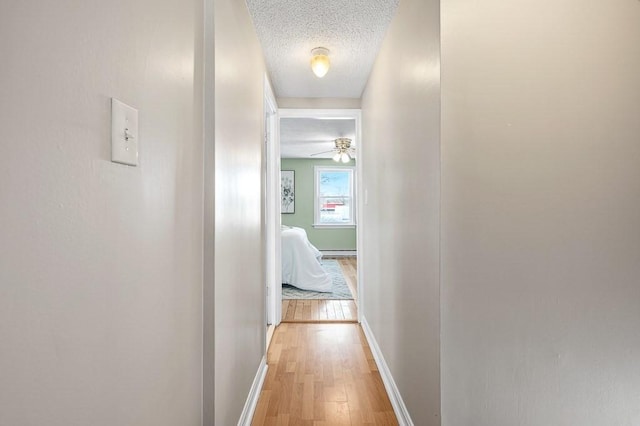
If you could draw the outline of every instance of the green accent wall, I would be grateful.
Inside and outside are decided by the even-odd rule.
[[[339,164],[330,159],[281,159],[281,170],[295,170],[295,214],[282,214],[282,225],[299,227],[305,229],[312,244],[321,250],[356,250],[356,228],[328,229],[317,229],[312,226],[314,221],[314,166],[329,166],[334,167]],[[355,167],[355,159],[346,165]]]

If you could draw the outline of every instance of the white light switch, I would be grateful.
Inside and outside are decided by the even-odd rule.
[[[112,97],[112,128],[111,132],[112,148],[112,161],[115,162],[133,166],[138,166],[138,146],[139,142],[138,133],[138,110],[129,106]]]

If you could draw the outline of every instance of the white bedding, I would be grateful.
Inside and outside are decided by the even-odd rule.
[[[295,227],[288,227],[282,226],[282,282],[304,290],[310,290],[322,292],[332,292],[332,280],[328,273],[323,269],[320,263],[322,255],[318,249],[311,244],[304,229]]]

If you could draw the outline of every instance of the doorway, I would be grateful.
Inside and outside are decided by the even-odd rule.
[[[313,294],[314,288],[307,289],[292,282],[279,288],[278,300],[282,300],[280,320],[284,322],[359,322],[362,315],[361,309],[363,296],[362,264],[358,265],[358,258],[362,259],[362,204],[364,200],[360,162],[363,149],[360,133],[360,109],[279,109],[279,156],[282,179],[290,179],[295,194],[292,207],[279,197],[282,212],[279,218],[282,235],[280,264],[283,284],[296,279],[287,271],[288,263],[295,263],[299,269],[298,259],[291,259],[285,235],[291,227],[305,235],[309,243],[321,253],[319,259],[323,269],[329,274],[334,285],[333,291],[321,290],[319,294]],[[341,151],[343,141],[337,139],[348,139],[347,149]],[[338,187],[351,188],[336,193]],[[341,186],[350,180],[349,185]]]

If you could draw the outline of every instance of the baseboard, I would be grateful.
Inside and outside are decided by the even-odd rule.
[[[400,393],[395,383],[373,333],[368,324],[366,318],[362,317],[361,325],[371,350],[384,384],[386,390],[400,426],[415,426],[403,401]]]
[[[240,418],[238,422],[238,426],[250,426],[252,421],[253,417],[259,398],[262,387],[268,370],[268,366],[266,362],[266,356],[264,356],[261,361],[257,372],[251,387],[248,397],[246,401]]]
[[[320,250],[323,255],[323,256],[342,257],[350,257],[357,256],[357,251],[355,250]]]

